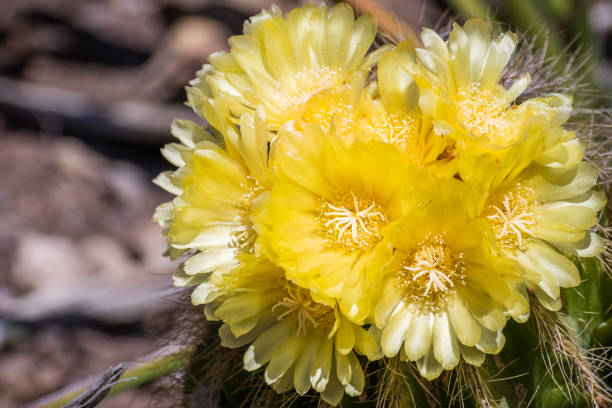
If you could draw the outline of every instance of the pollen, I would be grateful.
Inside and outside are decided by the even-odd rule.
[[[245,191],[235,205],[237,213],[233,220],[233,224],[232,235],[230,241],[230,246],[243,253],[254,253],[254,246],[257,236],[252,222],[250,218],[251,209],[253,200],[263,192],[263,188],[259,185],[255,179],[249,176],[242,187]]]
[[[280,301],[274,305],[272,310],[279,308],[285,309],[276,319],[280,321],[295,313],[298,325],[297,334],[303,336],[307,335],[309,328],[316,329],[322,327],[328,327],[333,323],[334,317],[334,312],[331,307],[315,302],[311,297],[309,290],[298,286],[283,278],[282,280],[286,291],[286,296]]]
[[[487,139],[490,142],[502,146],[506,146],[515,141],[516,135],[516,131],[508,117],[509,110],[508,104],[496,96],[489,90],[480,90],[476,84],[471,88],[461,88],[458,93],[456,103],[459,119],[466,127],[471,132],[476,136]]]
[[[464,268],[463,253],[447,245],[446,241],[442,235],[436,234],[425,239],[412,251],[407,255],[396,275],[398,286],[405,290],[406,297],[428,304],[433,305],[440,299],[453,290],[457,282],[464,280]]]
[[[396,144],[409,153],[413,162],[420,163],[422,158],[422,147],[419,145],[417,121],[414,116],[399,112],[390,114],[385,112],[371,119],[366,131],[373,135],[377,139],[390,144]]]
[[[531,191],[529,188],[519,183],[508,189],[504,189],[490,197],[484,209],[484,217],[491,225],[494,231],[497,242],[501,247],[512,249],[521,249],[525,243],[530,241],[533,236],[532,228],[535,226],[535,214],[530,208],[529,196]]]
[[[350,251],[371,248],[382,239],[382,229],[388,222],[388,218],[381,204],[373,197],[369,195],[359,194],[350,190],[339,194],[335,200],[324,200],[318,209],[317,219],[321,233],[333,244],[344,248]]]
[[[334,123],[336,135],[348,142],[355,127],[354,113],[354,109],[352,105],[339,102],[331,106],[319,105],[319,109],[315,112],[309,115],[305,115],[305,119],[307,122],[319,124],[325,132],[329,131]]]
[[[294,75],[287,77],[283,77],[279,82],[279,90],[272,95],[272,103],[282,111],[293,117],[301,117],[306,103],[315,95],[323,91],[334,87],[338,85],[342,82],[343,76],[335,70],[328,67],[322,67],[320,68],[305,68]]]

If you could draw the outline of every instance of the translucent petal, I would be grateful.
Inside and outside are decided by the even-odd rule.
[[[430,314],[425,314],[415,313],[405,334],[404,343],[404,350],[408,359],[414,361],[415,361],[422,357],[430,349],[433,325],[433,316]]]
[[[505,343],[505,337],[501,331],[492,331],[482,327],[481,330],[482,332],[480,341],[476,344],[476,348],[481,351],[488,354],[497,354],[502,350]]]
[[[348,48],[349,52],[345,64],[346,67],[357,68],[360,61],[365,55],[373,41],[376,34],[376,19],[370,14],[363,14],[356,20],[354,31]]]
[[[529,258],[540,268],[549,272],[554,278],[557,284],[561,287],[573,287],[580,284],[580,276],[575,264],[544,242],[537,240],[532,243],[526,253]]]
[[[316,358],[319,347],[321,343],[321,339],[317,336],[312,336],[315,338],[311,338],[307,341],[303,352],[296,363],[294,373],[294,385],[297,392],[301,395],[305,394],[311,387],[310,376],[311,370]]]
[[[475,347],[468,347],[461,345],[461,357],[467,362],[472,365],[480,367],[484,363],[486,355]]]
[[[329,20],[328,33],[328,40],[327,45],[329,48],[331,66],[345,66],[349,52],[351,51],[347,45],[347,41],[353,35],[355,24],[354,16],[352,8],[346,4],[342,3],[333,8],[333,12]],[[360,60],[363,56],[363,53],[359,58]]]
[[[490,25],[485,21],[477,19],[470,19],[464,24],[463,29],[469,39],[469,65],[466,67],[468,70],[471,83],[480,83],[482,78],[484,68],[489,52],[491,37]]]
[[[562,251],[571,255],[582,257],[592,257],[600,255],[605,247],[605,240],[594,231],[588,231],[583,239],[579,241],[568,243],[554,243],[554,245]]]
[[[283,393],[289,391],[293,389],[292,376],[291,374],[293,370],[293,366],[288,369],[286,374],[282,376],[275,382],[270,385],[277,393]]]
[[[547,292],[543,290],[539,287],[534,288],[534,292],[539,302],[547,309],[553,311],[559,311],[562,306],[562,301],[559,296],[555,297],[550,296]]]
[[[525,171],[524,176],[528,181],[530,187],[534,192],[539,200],[546,202],[564,200],[577,196],[588,191],[596,184],[599,172],[595,167],[585,162],[581,162],[577,165],[569,168],[557,169],[548,168],[537,165],[533,165]]]
[[[199,285],[196,288],[192,293],[191,300],[194,305],[199,305],[208,303],[212,301],[221,294],[216,286],[208,282],[204,282]]]
[[[253,371],[259,368],[265,364],[271,359],[275,352],[293,332],[290,319],[285,319],[280,322],[263,333],[249,347],[245,353],[244,358],[244,368],[248,371]]]
[[[407,308],[403,302],[400,302],[389,320],[382,330],[381,345],[384,354],[388,357],[393,357],[398,353],[407,334],[406,330],[409,326],[413,315]]]
[[[460,351],[458,341],[452,328],[447,314],[443,312],[434,316],[433,339],[433,349],[435,358],[445,369],[449,370],[453,368],[458,364],[460,357]]]
[[[420,359],[416,361],[416,364],[420,374],[428,380],[432,380],[438,377],[443,371],[443,367],[438,362],[434,356],[433,349],[429,349],[428,353]]]
[[[499,38],[492,41],[489,46],[489,51],[483,69],[481,81],[481,85],[484,89],[491,88],[498,83],[502,73],[505,67],[509,61],[515,48],[517,40],[516,35],[507,31]]]
[[[428,28],[423,28],[421,34],[421,38],[426,49],[430,50],[432,52],[438,56],[442,61],[447,62],[450,57],[448,51],[447,45],[443,39],[434,31]]]
[[[537,163],[552,168],[567,168],[577,164],[584,157],[584,150],[577,138],[573,140],[559,144],[544,152],[534,160]]]
[[[272,384],[280,379],[294,363],[302,351],[304,343],[302,339],[295,336],[290,336],[283,343],[274,353],[266,368],[264,375],[267,384]]]
[[[316,391],[321,392],[325,389],[330,379],[330,373],[333,357],[333,345],[332,341],[328,340],[327,341],[323,341],[318,351],[318,353],[310,372],[310,378],[311,384]],[[332,376],[337,379],[335,373]]]
[[[231,248],[227,248],[223,249],[217,249],[213,251],[204,251],[197,254],[185,261],[184,266],[185,273],[189,275],[200,274],[210,272],[217,270],[225,270],[237,264],[237,260],[235,258],[235,251]]]
[[[354,331],[353,326],[349,321],[341,317],[342,321],[335,336],[335,344],[336,350],[340,353],[345,355],[349,353],[353,348],[355,341]]]
[[[380,328],[384,326],[387,322],[391,313],[397,306],[400,301],[400,297],[396,295],[397,292],[396,285],[393,279],[386,280],[384,291],[383,292],[385,295],[381,297],[376,305],[375,310],[375,320],[376,326]]]
[[[153,181],[154,184],[158,186],[172,194],[176,195],[180,195],[183,191],[181,187],[174,184],[172,177],[172,171],[164,171],[157,176]]]
[[[321,396],[324,401],[333,406],[338,405],[342,398],[344,394],[344,388],[340,382],[334,371],[329,378],[329,382],[324,390],[321,390]]]
[[[339,353],[335,353],[335,361],[336,373],[338,378],[343,386],[346,386],[350,381],[352,374],[352,368],[348,356]]]
[[[370,330],[366,330],[360,327],[354,327],[355,341],[355,350],[360,353],[366,356],[370,360],[374,360],[377,352],[377,344]]]
[[[352,373],[350,381],[345,387],[345,391],[348,395],[352,396],[356,396],[360,395],[363,391],[364,386],[365,382],[364,374],[360,363],[357,357],[354,353],[350,353],[348,357],[351,368],[351,373]]]
[[[453,330],[457,337],[464,346],[474,346],[480,338],[480,326],[473,317],[460,298],[454,298],[452,302],[448,304],[447,309],[448,315],[453,328]]]

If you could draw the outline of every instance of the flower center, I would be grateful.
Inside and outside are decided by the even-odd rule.
[[[496,239],[500,246],[508,248],[520,248],[533,237],[532,229],[535,224],[535,214],[531,211],[528,198],[531,192],[529,188],[517,183],[512,189],[502,191],[490,197],[484,210],[483,216],[491,225],[495,233]]]
[[[321,327],[328,327],[334,322],[334,312],[331,307],[316,302],[312,300],[309,290],[298,286],[283,278],[284,285],[286,290],[286,296],[280,301],[273,306],[272,310],[279,308],[285,308],[284,312],[277,317],[279,321],[296,312],[298,326],[297,334],[305,336],[310,325],[313,329]]]
[[[465,125],[468,130],[478,137],[486,138],[489,142],[500,145],[505,146],[513,142],[516,137],[516,129],[512,126],[512,122],[507,118],[508,112],[508,108],[507,103],[497,97],[489,90],[480,90],[476,85],[471,88],[461,88],[458,93],[456,104],[460,121]]]
[[[405,259],[396,275],[398,286],[405,290],[406,296],[415,300],[435,305],[437,299],[453,289],[458,281],[464,281],[464,267],[463,254],[459,251],[448,246],[442,235],[437,234],[426,238]]]
[[[254,249],[254,244],[257,237],[253,224],[250,218],[252,203],[257,196],[263,192],[263,188],[259,185],[255,179],[249,176],[243,187],[245,191],[235,205],[237,213],[233,220],[233,228],[230,242],[230,246],[244,253],[253,253]]]
[[[349,141],[354,124],[353,106],[342,103],[339,103],[326,109],[323,107],[317,112],[312,115],[308,122],[319,124],[323,129],[327,133],[334,123],[336,134],[344,140]]]
[[[328,67],[322,67],[320,68],[305,68],[294,75],[290,77],[283,77],[279,82],[279,89],[272,97],[273,104],[288,115],[294,118],[300,117],[306,103],[315,95],[324,90],[329,89],[341,83],[342,78],[339,72]]]
[[[417,135],[418,127],[415,117],[401,112],[390,114],[385,112],[370,119],[369,124],[366,128],[366,131],[372,134],[376,138],[390,144],[396,144],[409,153],[412,161],[419,164],[422,160],[422,146],[420,146]]]
[[[389,222],[382,206],[372,197],[368,195],[357,194],[351,190],[339,195],[336,200],[324,200],[318,209],[317,220],[321,231],[329,241],[348,250],[369,249],[382,239],[381,229]]]

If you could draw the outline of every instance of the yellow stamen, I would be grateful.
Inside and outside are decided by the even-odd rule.
[[[251,177],[247,177],[247,183],[243,187],[246,191],[235,205],[238,213],[233,220],[234,225],[230,245],[239,251],[245,253],[253,253],[254,249],[254,244],[257,236],[250,217],[252,202],[257,196],[263,192],[263,188]]]
[[[367,127],[366,130],[379,139],[387,143],[398,145],[416,156],[421,152],[418,148],[417,131],[418,131],[416,119],[412,116],[400,112],[390,114],[388,113],[383,113],[375,117],[370,119],[370,123]]]
[[[305,68],[294,75],[290,77],[285,77],[280,80],[278,90],[271,98],[274,105],[279,109],[295,118],[300,117],[305,105],[312,97],[320,92],[331,88],[341,83],[343,77],[338,72],[328,67],[323,67],[319,68]]]
[[[332,122],[335,126],[335,130],[336,134],[348,142],[352,132],[355,127],[355,123],[353,111],[354,110],[353,106],[339,102],[331,106],[319,105],[319,110],[310,115],[305,116],[305,122],[320,124],[326,133],[331,128]]]
[[[350,190],[339,195],[337,200],[325,200],[319,207],[317,220],[321,231],[332,244],[341,246],[348,250],[369,249],[382,239],[381,230],[389,220],[383,208],[375,199],[367,195],[357,194]]]
[[[321,327],[329,327],[333,322],[334,316],[334,312],[331,307],[316,302],[312,300],[309,290],[298,286],[289,281],[283,279],[287,295],[273,307],[272,311],[279,307],[287,309],[277,317],[279,321],[296,312],[298,325],[297,334],[303,336],[307,334],[309,324],[314,329]]]
[[[411,251],[405,259],[396,275],[398,286],[404,289],[407,297],[432,305],[439,299],[451,291],[455,286],[457,282],[463,280],[464,263],[462,253],[448,246],[443,236],[435,235],[427,238],[417,246],[415,250]]]
[[[485,218],[492,225],[498,244],[503,247],[510,248],[522,248],[525,243],[530,241],[533,235],[532,229],[535,224],[535,213],[531,211],[528,198],[530,193],[530,189],[520,184],[516,184],[515,186],[509,189],[505,189],[489,198],[483,214]]]
[[[512,123],[507,117],[510,110],[507,103],[493,94],[490,90],[480,90],[476,84],[471,88],[461,88],[458,93],[456,103],[459,119],[466,127],[471,132],[476,136],[488,139],[489,142],[504,146],[511,144],[515,140],[517,132]]]

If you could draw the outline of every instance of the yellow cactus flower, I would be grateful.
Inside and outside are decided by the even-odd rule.
[[[486,190],[492,191],[496,189],[506,180],[514,178],[533,163],[538,163],[550,168],[571,167],[582,159],[583,151],[573,132],[564,129],[561,125],[567,118],[562,114],[555,114],[549,117],[539,114],[534,114],[524,120],[517,121],[515,130],[520,139],[516,143],[501,149],[458,148],[459,156],[456,161],[456,167],[462,180],[468,183],[482,186]],[[565,104],[566,100],[560,96],[552,96],[545,99],[550,104],[557,102]]]
[[[448,168],[447,173],[454,173],[455,169],[445,166],[451,158],[447,153],[452,145],[452,140],[445,136],[436,134],[433,130],[431,118],[422,112],[418,105],[419,91],[416,83],[403,65],[403,61],[414,52],[414,47],[410,41],[404,41],[394,48],[386,52],[382,56],[377,69],[377,81],[372,92],[364,93],[359,108],[361,113],[360,126],[364,134],[368,139],[377,140],[397,145],[407,152],[411,164],[422,166],[435,164],[438,168],[437,172],[442,173]]]
[[[220,147],[211,135],[193,123],[186,128],[175,127],[175,134],[181,138],[182,144],[169,144],[162,150],[170,162],[179,167],[175,172],[163,172],[155,179],[155,183],[177,196],[172,202],[163,204],[158,209],[156,217],[165,228],[170,248],[178,254],[187,250],[198,250],[197,254],[191,257],[175,275],[175,285],[191,284],[193,275],[202,271],[213,271],[224,272],[238,264],[236,254],[253,252],[256,235],[249,218],[253,201],[270,185],[272,176],[267,166],[267,155],[266,146],[270,138],[260,114],[244,116],[241,121],[240,134],[229,132],[226,138],[226,147],[232,154]]]
[[[377,347],[374,338],[367,330],[352,323],[338,312],[336,307],[314,301],[308,289],[298,286],[285,278],[284,271],[267,261],[250,257],[242,257],[240,267],[225,275],[201,284],[192,294],[193,304],[207,304],[207,316],[211,319],[218,319],[224,321],[219,331],[222,345],[233,348],[249,345],[244,355],[244,368],[250,372],[266,365],[264,375],[265,381],[280,393],[293,389],[302,396],[312,388],[320,393],[323,400],[333,405],[337,405],[345,393],[352,396],[361,395],[364,385],[364,373],[354,350],[372,359],[376,356]]]
[[[604,246],[603,240],[589,229],[598,223],[597,213],[605,206],[605,195],[593,189],[597,181],[598,169],[583,161],[570,167],[549,167],[535,163],[514,178],[510,178],[489,194],[480,214],[494,229],[498,249],[506,256],[517,261],[525,271],[525,280],[543,305],[552,310],[561,309],[560,287],[573,287],[581,283],[577,267],[563,253],[585,257],[599,256]]]
[[[356,19],[352,8],[344,3],[329,9],[324,5],[308,5],[294,10],[284,16],[277,6],[254,17],[244,24],[244,34],[230,38],[230,51],[214,53],[209,58],[210,65],[204,67],[188,91],[191,103],[199,113],[202,103],[225,104],[234,118],[239,118],[242,114],[251,112],[258,106],[264,106],[267,126],[274,131],[288,121],[299,119],[303,114],[306,103],[320,92],[336,88],[350,82],[365,83],[370,67],[377,61],[380,52],[371,52],[366,56],[376,34],[376,22],[371,15],[365,14]]]
[[[287,277],[301,286],[310,288],[314,294],[340,299],[341,310],[357,323],[362,321],[369,312],[359,307],[345,296],[351,288],[366,284],[365,268],[373,262],[374,248],[386,244],[385,235],[405,213],[411,195],[402,193],[417,176],[410,171],[404,152],[397,146],[379,142],[361,142],[357,137],[349,147],[332,132],[324,133],[319,126],[309,124],[302,133],[285,129],[280,130],[273,164],[278,178],[270,193],[259,202],[251,218],[259,235],[257,243],[260,251],[286,270]]]
[[[507,91],[499,82],[502,73],[514,50],[517,39],[513,33],[507,32],[496,38],[492,38],[491,25],[483,20],[472,19],[467,21],[464,26],[454,25],[447,43],[432,30],[423,29],[422,38],[425,48],[416,50],[418,64],[411,64],[412,72],[423,93],[422,108],[431,113],[437,121],[436,126],[448,133],[455,133],[457,127],[464,127],[476,138],[481,138],[495,145],[506,145],[513,142],[515,138],[513,127],[511,123],[515,109],[512,103],[529,85],[529,74],[526,74],[515,82]]]
[[[403,63],[415,79],[421,92],[420,107],[432,117],[436,132],[447,135],[456,141],[457,156],[467,152],[494,152],[502,161],[508,148],[532,138],[525,130],[533,126],[528,122],[547,121],[547,127],[552,128],[565,122],[571,110],[571,99],[562,95],[553,95],[530,99],[518,105],[514,101],[529,86],[530,76],[528,72],[515,81],[508,90],[500,83],[501,75],[512,55],[517,41],[516,35],[508,31],[494,38],[491,24],[477,19],[467,20],[463,28],[455,23],[447,42],[432,30],[424,29],[422,33],[424,49],[416,49],[412,56],[405,58]],[[548,148],[565,140],[547,140]]]
[[[527,318],[529,309],[525,294],[520,288],[522,278],[514,263],[491,252],[495,243],[489,225],[474,216],[481,194],[455,179],[440,179],[430,176],[420,181],[428,188],[423,190],[429,198],[424,205],[417,207],[401,221],[391,235],[392,250],[380,247],[376,256],[393,259],[382,272],[383,279],[372,295],[374,302],[374,322],[381,331],[379,340],[383,353],[389,357],[399,354],[404,359],[415,361],[420,372],[425,378],[432,379],[440,375],[443,369],[452,370],[461,360],[480,367],[487,353],[497,354],[505,344],[502,330],[509,316],[523,322]]]

